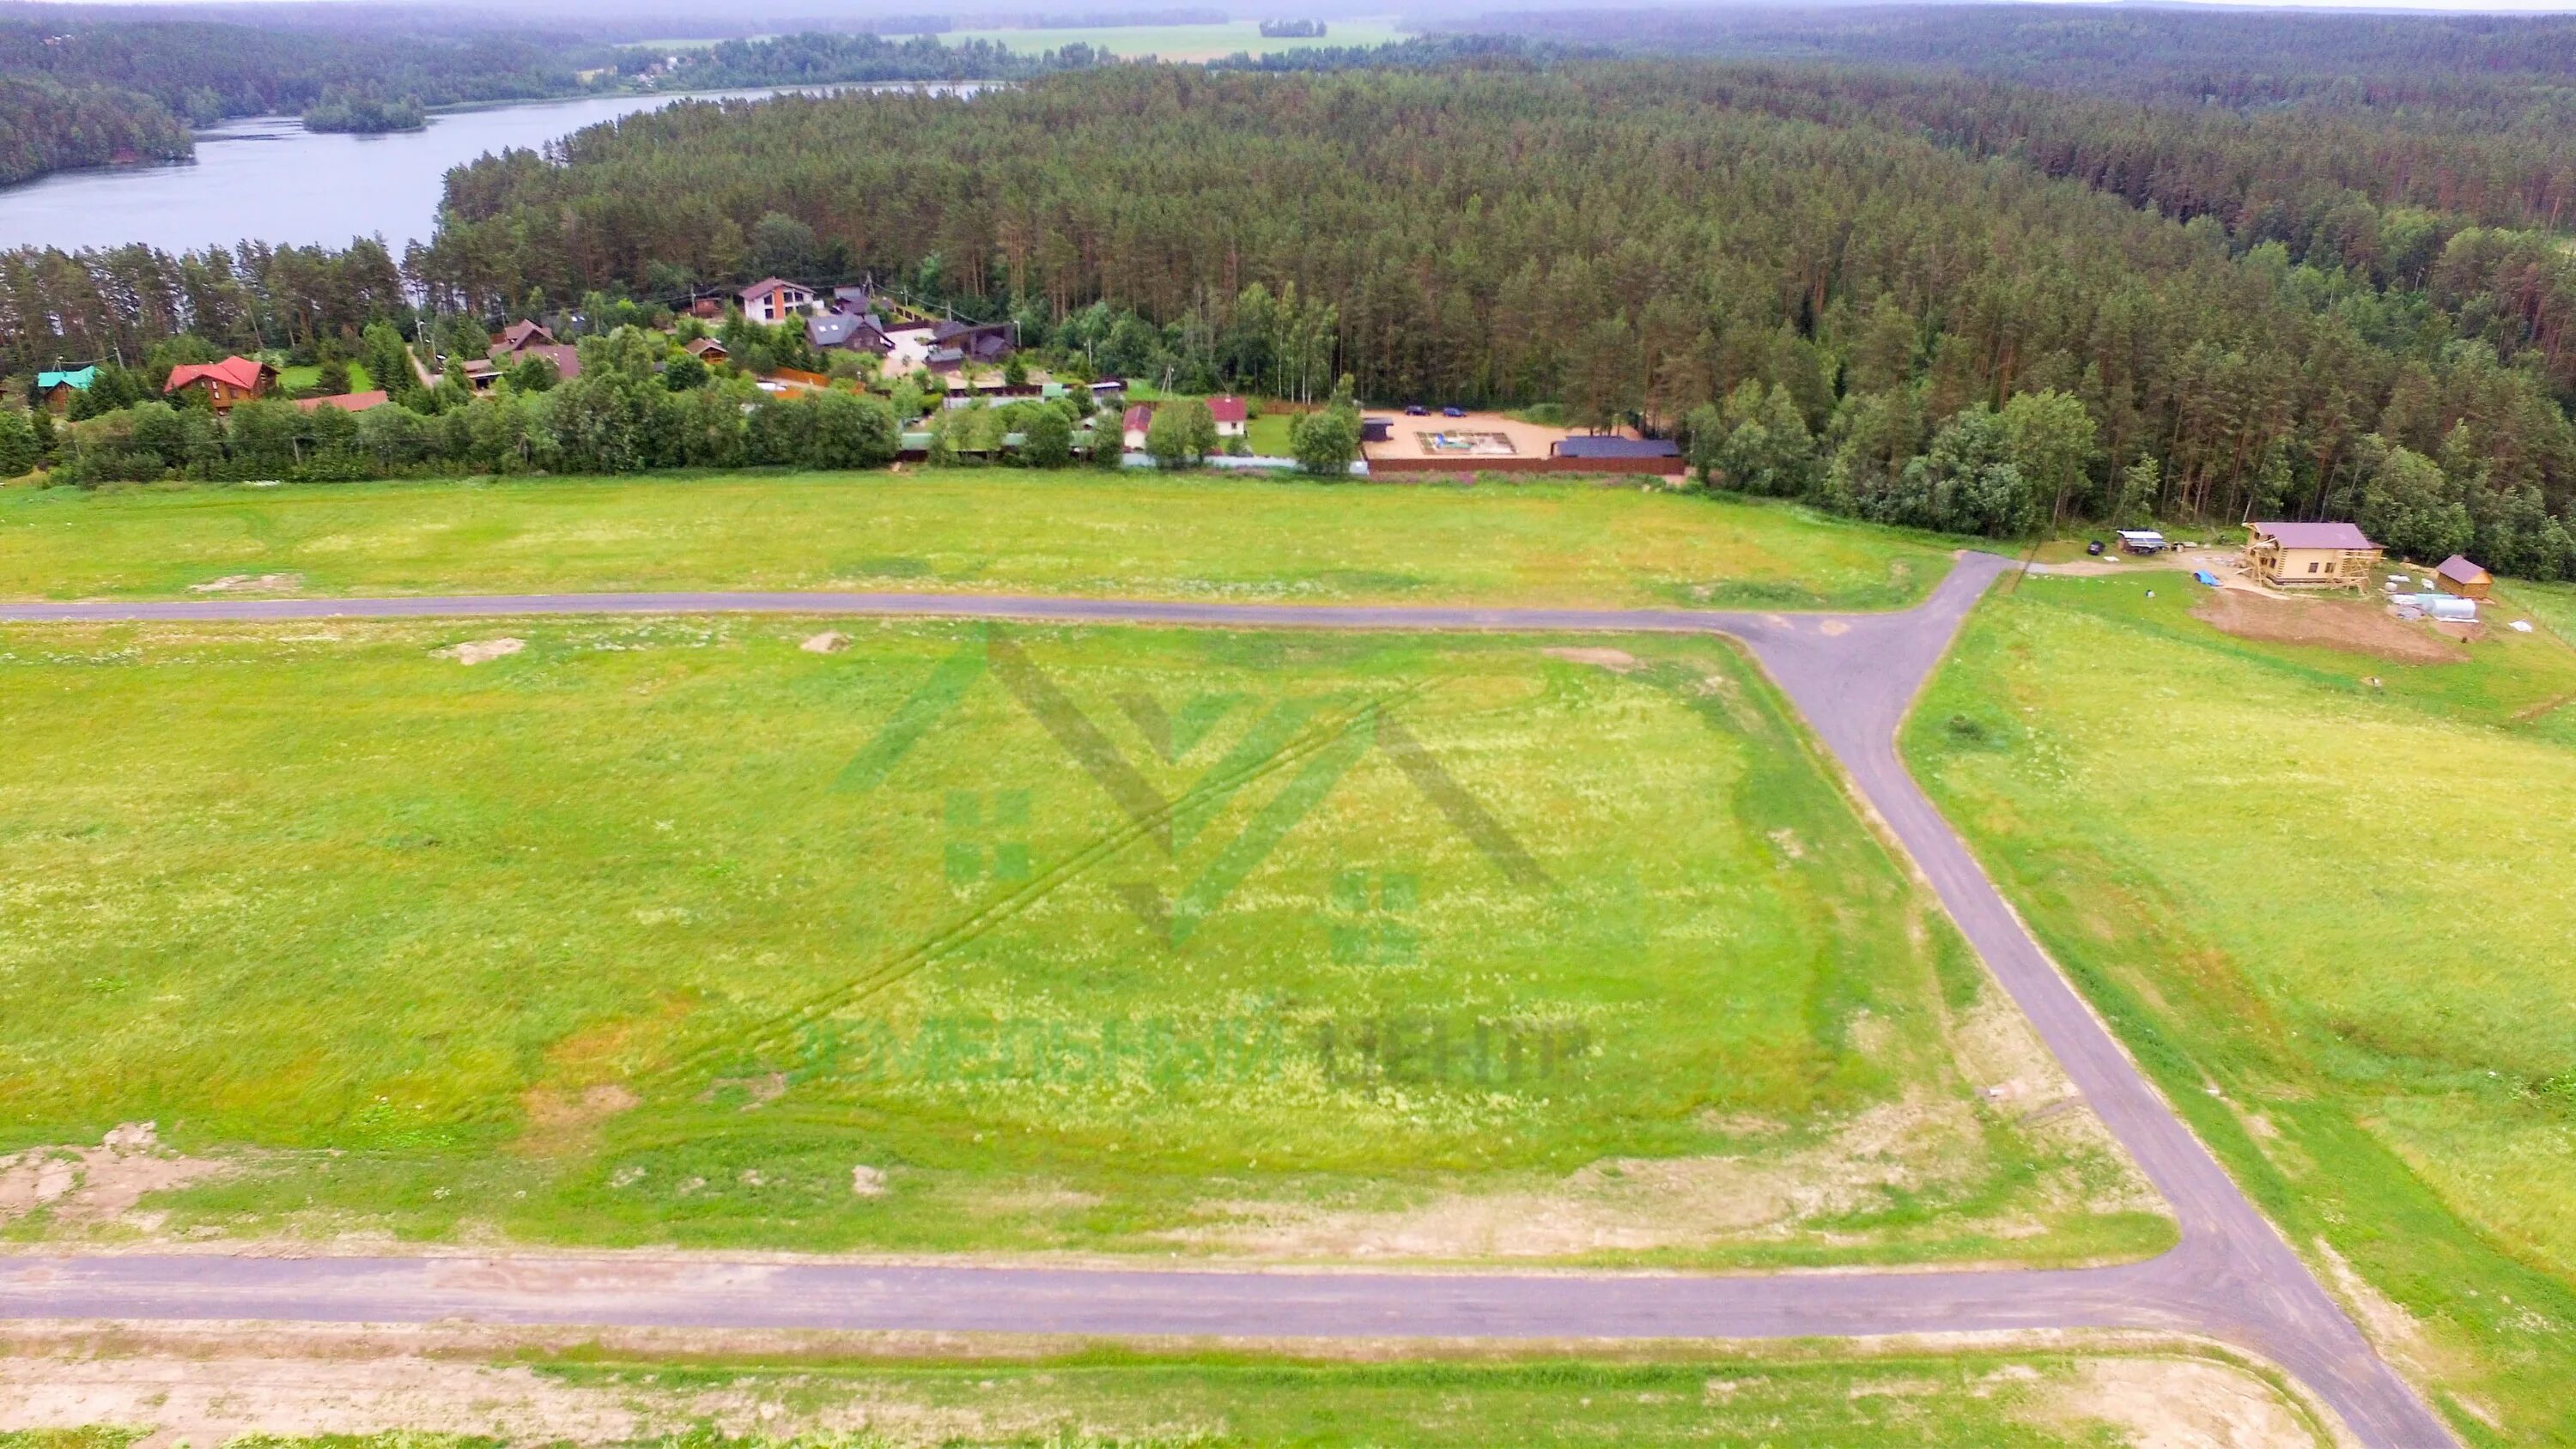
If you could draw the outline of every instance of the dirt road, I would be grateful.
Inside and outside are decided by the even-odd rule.
[[[0,604],[0,621],[316,619],[739,612],[835,616],[935,616],[1204,627],[1723,633],[1743,640],[1804,714],[2086,1097],[2179,1216],[2181,1245],[2150,1262],[2087,1270],[1734,1276],[1142,1271],[593,1260],[551,1256],[434,1259],[97,1256],[0,1258],[0,1314],[17,1317],[421,1322],[450,1318],[515,1323],[1277,1336],[1718,1337],[1844,1336],[2034,1328],[2132,1327],[2201,1333],[2262,1354],[2306,1384],[2367,1445],[2406,1449],[2454,1443],[2446,1428],[2374,1352],[2339,1305],[2152,1087],[2025,929],[1896,756],[1896,728],[1973,605],[2013,560],[1969,553],[1924,605],[1891,615],[1792,615],[1687,611],[1274,606],[916,594],[690,593],[439,598]]]

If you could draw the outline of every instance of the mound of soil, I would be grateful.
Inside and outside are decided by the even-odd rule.
[[[2388,616],[2378,605],[2358,600],[2294,600],[2230,589],[2214,591],[2190,612],[2224,633],[2260,641],[2326,647],[2409,663],[2458,662],[2469,655],[2456,643],[2417,626]]]

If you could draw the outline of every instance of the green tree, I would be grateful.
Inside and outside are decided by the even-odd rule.
[[[2433,460],[2404,447],[2389,447],[2371,472],[2362,494],[2357,521],[2365,533],[2398,555],[2432,563],[2470,546],[2474,533],[2473,523],[2452,482]]]
[[[1021,427],[1024,438],[1020,451],[1021,460],[1029,466],[1048,469],[1065,467],[1071,460],[1072,426],[1062,409],[1049,405],[1043,405],[1031,410]]]
[[[28,414],[15,407],[0,405],[0,478],[13,478],[32,471],[40,461],[41,449],[34,426]]]
[[[1361,429],[1357,408],[1337,405],[1292,418],[1289,430],[1291,452],[1303,472],[1320,477],[1348,477],[1351,463],[1360,455]]]
[[[2014,394],[2000,413],[2009,458],[2036,494],[2049,500],[2050,522],[2062,522],[2070,502],[2090,487],[2088,471],[2096,455],[2096,424],[2079,399],[2071,394],[2052,389]]]

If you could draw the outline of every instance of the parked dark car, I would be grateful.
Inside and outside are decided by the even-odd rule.
[[[1449,405],[1442,409],[1443,416],[1451,418],[1460,418],[1465,416],[1465,409],[1455,405]]]
[[[1404,411],[1407,416],[1423,416],[1427,415],[1428,410],[1424,405],[1418,404],[1406,405]]]
[[[2104,544],[2098,540],[2088,541],[2087,550],[2088,555],[2098,556],[2104,553]]]

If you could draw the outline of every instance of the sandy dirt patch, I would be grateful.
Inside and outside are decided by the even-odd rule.
[[[1603,668],[1615,673],[1627,673],[1641,666],[1641,661],[1624,650],[1601,647],[1551,647],[1541,651],[1546,657]]]
[[[851,641],[849,636],[841,632],[828,630],[813,635],[803,640],[798,647],[804,652],[826,655],[838,653],[846,649]]]
[[[224,1164],[182,1156],[161,1146],[152,1122],[135,1122],[113,1128],[97,1147],[40,1147],[0,1156],[0,1222],[6,1222],[41,1208],[50,1209],[56,1221],[66,1223],[100,1223],[123,1218],[147,1194],[181,1186],[225,1169]]]
[[[1879,1198],[1883,1188],[1925,1191],[1983,1165],[1974,1113],[1966,1103],[1919,1094],[1860,1112],[1829,1137],[1811,1146],[1761,1158],[1732,1155],[1666,1159],[1606,1158],[1544,1187],[1471,1196],[1444,1196],[1407,1208],[1377,1210],[1241,1201],[1205,1205],[1225,1219],[1171,1233],[1172,1239],[1229,1251],[1293,1258],[1519,1258],[1714,1246],[1728,1241],[1786,1238],[1812,1219],[1844,1214]]]
[[[526,647],[524,640],[512,636],[487,640],[464,642],[432,651],[434,657],[454,659],[464,665],[470,666],[519,653]]]
[[[245,1433],[303,1436],[433,1432],[485,1434],[522,1443],[616,1444],[712,1426],[727,1435],[770,1438],[870,1436],[869,1442],[926,1446],[962,1439],[1018,1439],[1043,1432],[1062,1413],[1039,1398],[964,1407],[930,1405],[886,1386],[857,1382],[823,1385],[806,1378],[765,1376],[712,1387],[569,1383],[517,1365],[495,1366],[406,1355],[341,1361],[220,1355],[204,1357],[0,1358],[0,1431],[110,1424],[151,1428],[140,1449],[216,1444]]]
[[[525,1156],[546,1157],[585,1155],[597,1147],[602,1126],[612,1118],[641,1104],[633,1090],[618,1084],[600,1084],[578,1092],[541,1086],[530,1089],[521,1096],[527,1125],[513,1149]]]
[[[2455,662],[2469,657],[2459,645],[2385,614],[2378,605],[2357,600],[2283,599],[2240,590],[2219,590],[2191,609],[2192,615],[2225,633],[2259,641],[2324,647],[2410,663]]]
[[[1453,419],[1434,411],[1425,416],[1409,416],[1397,411],[1369,410],[1367,415],[1389,421],[1389,442],[1365,444],[1363,454],[1371,460],[1444,459],[1507,464],[1517,459],[1547,459],[1554,444],[1571,435],[1570,429],[1529,423],[1497,413],[1472,412]]]
[[[2318,1434],[2276,1388],[2244,1369],[2203,1359],[2147,1359],[2121,1358],[2082,1361],[2070,1380],[2044,1401],[2035,1418],[2071,1427],[2105,1423],[2123,1431],[2123,1442],[2137,1449],[2277,1449],[2318,1444]]]
[[[291,592],[302,588],[302,576],[294,573],[269,573],[257,575],[228,575],[186,587],[190,593],[213,594],[244,592]]]

